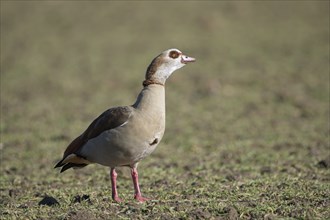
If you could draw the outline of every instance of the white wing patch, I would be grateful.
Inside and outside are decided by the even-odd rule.
[[[127,121],[120,125],[119,127],[122,127],[128,123],[128,119]]]

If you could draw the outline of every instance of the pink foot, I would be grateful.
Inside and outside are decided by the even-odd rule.
[[[145,202],[149,200],[150,200],[150,198],[146,198],[141,196],[142,195],[135,195],[134,198],[136,200],[139,202]]]
[[[123,200],[118,197],[114,197],[113,200],[118,203],[123,202]]]

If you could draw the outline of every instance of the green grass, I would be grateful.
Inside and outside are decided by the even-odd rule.
[[[120,2],[96,1],[92,2],[64,1],[1,1],[1,140],[0,219],[158,219],[330,219],[330,210],[329,90],[329,1],[244,1]],[[80,170],[71,170],[62,174],[53,169],[69,142],[83,131],[96,116],[109,107],[132,104],[141,88],[145,69],[155,55],[170,47],[177,47],[189,55],[197,58],[197,62],[187,66],[173,74],[166,84],[167,128],[164,138],[156,151],[139,165],[142,194],[153,199],[141,205],[133,200],[133,187],[126,168],[119,169],[119,194],[126,201],[118,204],[111,201],[109,169],[98,165],[92,165]],[[38,206],[45,195],[52,196],[59,202],[58,206]],[[74,202],[76,196],[89,195],[89,201]]]

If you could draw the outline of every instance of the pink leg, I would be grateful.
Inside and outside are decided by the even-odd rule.
[[[139,185],[138,179],[138,175],[137,168],[135,167],[133,168],[131,168],[131,174],[134,186],[135,195],[134,196],[135,199],[140,202],[144,202],[150,199],[142,197]]]
[[[111,178],[112,192],[112,199],[117,202],[121,202],[122,200],[118,197],[117,186],[116,182],[117,174],[115,170],[115,168],[111,168],[110,174]]]

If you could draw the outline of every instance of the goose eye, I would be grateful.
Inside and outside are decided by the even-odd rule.
[[[180,53],[174,50],[172,50],[171,52],[170,50],[169,57],[170,57],[174,59],[178,58],[180,54]]]

